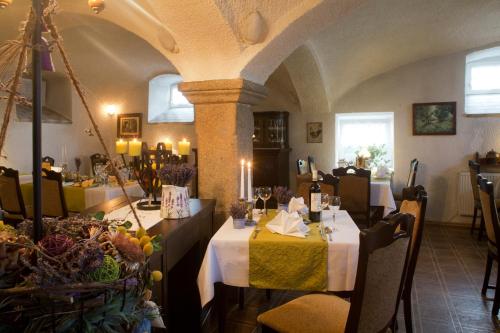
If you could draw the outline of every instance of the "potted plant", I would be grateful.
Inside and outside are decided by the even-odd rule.
[[[290,201],[294,195],[293,192],[286,187],[282,186],[276,186],[275,188],[274,186],[273,194],[276,199],[278,203],[278,212],[282,210],[288,211],[288,205]]]
[[[244,228],[246,220],[246,206],[244,202],[236,202],[238,203],[233,203],[230,208],[230,214],[233,220],[233,227],[236,229],[240,229]]]
[[[182,164],[168,163],[160,171],[160,177],[162,184],[162,196],[160,214],[162,218],[173,219],[185,218],[190,216],[189,203],[189,195],[187,185],[193,177],[195,173],[195,169],[193,167],[186,164]]]

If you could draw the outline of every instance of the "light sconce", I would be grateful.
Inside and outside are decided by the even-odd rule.
[[[0,9],[3,9],[7,7],[11,4],[12,4],[13,0],[0,0]]]
[[[119,113],[119,111],[120,107],[116,104],[105,104],[103,107],[104,112],[110,117],[115,115]]]
[[[88,0],[88,4],[90,8],[94,11],[95,14],[99,14],[105,7],[105,1],[103,0]],[[0,0],[1,1],[3,0]]]

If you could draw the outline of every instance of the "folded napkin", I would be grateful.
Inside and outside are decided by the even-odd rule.
[[[310,228],[304,224],[303,220],[297,212],[289,213],[285,211],[280,211],[276,217],[266,224],[266,226],[271,232],[296,237],[305,238],[307,234],[310,230]]]
[[[305,205],[303,197],[298,198],[292,197],[288,205],[288,213],[298,212],[299,213],[307,213],[307,205]]]

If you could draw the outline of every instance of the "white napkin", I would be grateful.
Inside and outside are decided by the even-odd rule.
[[[297,212],[290,213],[290,214],[285,211],[280,211],[276,217],[266,224],[266,226],[271,232],[296,237],[305,238],[307,233],[310,231],[310,228],[304,224],[303,219],[299,216]]]
[[[307,205],[305,205],[303,197],[298,198],[292,197],[292,198],[289,203],[288,208],[288,212],[291,213],[295,212],[302,213],[307,213]]]

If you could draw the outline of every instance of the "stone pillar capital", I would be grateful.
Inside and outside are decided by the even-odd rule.
[[[191,103],[195,105],[212,104],[239,103],[238,104],[254,105],[256,104],[267,96],[267,89],[262,85],[242,79],[222,79],[218,80],[196,81],[179,83],[179,89]]]

